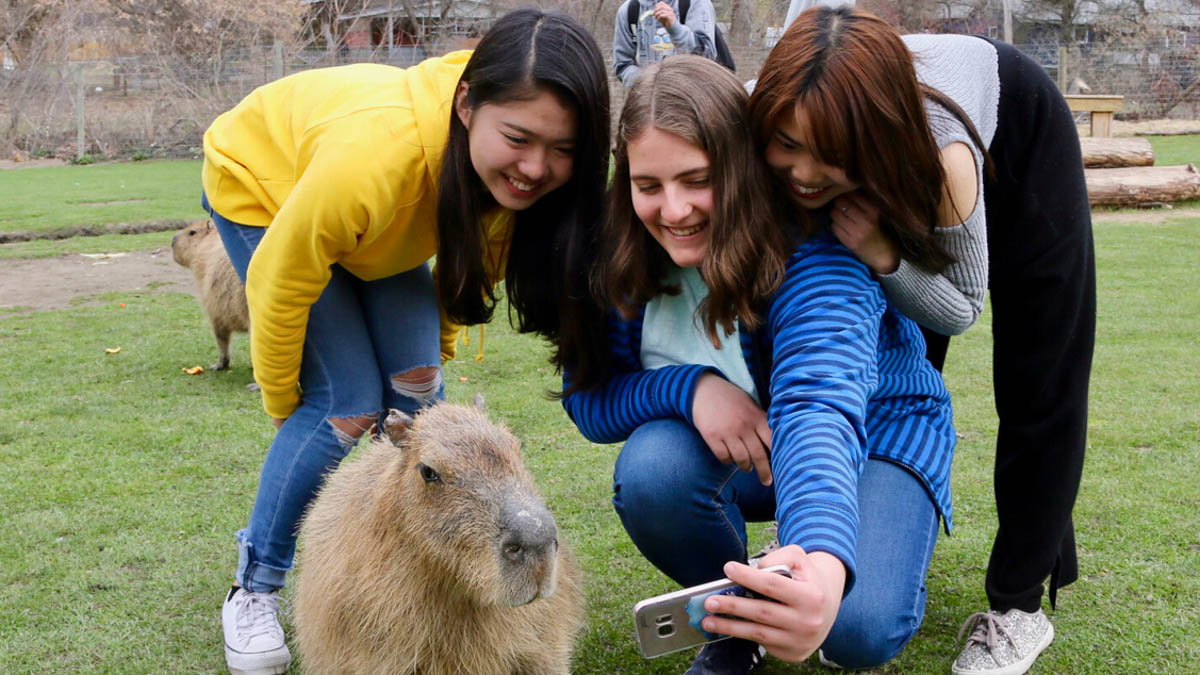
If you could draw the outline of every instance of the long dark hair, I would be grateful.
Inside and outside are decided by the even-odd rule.
[[[568,182],[517,214],[507,258],[506,293],[520,332],[537,332],[549,338],[556,349],[551,361],[561,368],[567,351],[590,338],[576,338],[576,332],[596,336],[597,312],[590,312],[587,267],[594,258],[596,223],[601,210],[609,160],[609,96],[607,74],[597,43],[583,27],[566,14],[527,8],[513,11],[500,18],[480,41],[463,72],[470,107],[534,98],[541,92],[550,92],[575,113],[577,123],[571,177]],[[490,199],[470,160],[467,129],[454,113],[449,115],[450,130],[440,177],[438,199],[438,297],[447,316],[456,323],[468,325],[490,321],[498,297],[489,282],[484,260],[487,236],[480,218]]]
[[[968,116],[948,96],[918,81],[911,53],[893,28],[871,13],[847,5],[835,8],[818,7],[807,10],[794,21],[764,62],[750,105],[750,120],[758,145],[765,148],[781,118],[803,107],[810,122],[811,149],[820,161],[840,168],[880,206],[882,230],[900,247],[902,257],[936,273],[955,260],[934,237],[946,177],[938,148],[931,131],[924,104],[927,97],[957,115],[984,156],[988,171],[992,167],[984,145]],[[965,214],[957,205],[951,204],[957,213]]]
[[[633,211],[628,144],[652,128],[673,134],[703,150],[709,157],[713,206],[709,221],[711,233],[707,252],[699,268],[709,292],[698,310],[708,337],[716,343],[719,331],[729,334],[738,320],[746,331],[758,328],[768,298],[782,282],[791,245],[775,200],[771,198],[768,172],[746,124],[747,93],[731,72],[707,58],[693,56],[675,56],[644,70],[628,94],[619,121],[614,150],[615,168],[603,229],[603,248],[593,275],[596,293],[628,318],[655,295],[676,290],[664,286],[663,277],[672,261]],[[582,368],[572,383],[581,388],[599,382],[604,374]]]

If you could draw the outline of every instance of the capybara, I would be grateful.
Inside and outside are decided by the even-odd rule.
[[[520,456],[520,443],[504,426],[489,422],[478,396],[475,408],[441,402],[398,424],[394,410],[384,428],[393,441],[374,440],[360,458],[346,461],[328,477],[302,523],[292,612],[303,670],[311,673],[456,674],[490,675],[568,673],[573,642],[585,619],[580,569],[567,545],[559,540],[555,521],[541,500]]]
[[[175,261],[193,272],[198,284],[202,304],[209,318],[218,348],[218,360],[210,366],[211,371],[227,369],[230,364],[229,344],[232,332],[247,332],[249,328],[249,316],[244,287],[225,251],[219,235],[211,221],[187,225],[173,236],[171,247]]]

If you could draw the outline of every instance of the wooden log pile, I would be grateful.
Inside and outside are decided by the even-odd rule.
[[[1156,205],[1189,199],[1200,198],[1200,174],[1194,164],[1180,166],[1104,168],[1100,169],[1085,169],[1089,200],[1092,205],[1103,205],[1127,207]]]
[[[1183,200],[1200,198],[1200,174],[1194,164],[1175,166],[1154,166],[1154,155],[1150,142],[1143,138],[1081,137],[1080,141],[1090,204],[1123,207],[1154,206]]]
[[[1136,137],[1080,137],[1080,141],[1084,166],[1088,168],[1109,168],[1143,166],[1151,166],[1155,163],[1153,149],[1148,139]]]

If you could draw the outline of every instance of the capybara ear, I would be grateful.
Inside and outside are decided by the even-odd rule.
[[[213,221],[210,219],[205,222],[205,229],[206,231],[210,231],[214,229],[214,225]]]
[[[395,409],[389,409],[386,417],[384,421],[384,434],[393,444],[398,446],[402,444],[413,422],[413,417],[405,412]]]
[[[475,408],[481,412],[486,413],[487,411],[487,407],[484,398],[481,393],[476,393],[474,397],[474,404]]]

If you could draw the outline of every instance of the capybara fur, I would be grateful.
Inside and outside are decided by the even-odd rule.
[[[488,421],[479,397],[475,408],[441,402],[423,411],[410,423],[385,425],[392,441],[374,440],[359,459],[347,461],[330,474],[303,520],[293,601],[293,618],[302,667],[309,673],[452,674],[494,675],[568,673],[573,642],[585,619],[580,569],[567,545],[558,539],[556,526],[522,461],[519,441],[503,426]]]
[[[224,248],[219,235],[211,221],[188,225],[174,235],[171,246],[174,259],[179,264],[190,269],[197,280],[202,304],[208,316],[218,348],[218,360],[210,366],[210,370],[224,370],[230,367],[230,339],[233,332],[248,332],[250,323],[245,290]]]

